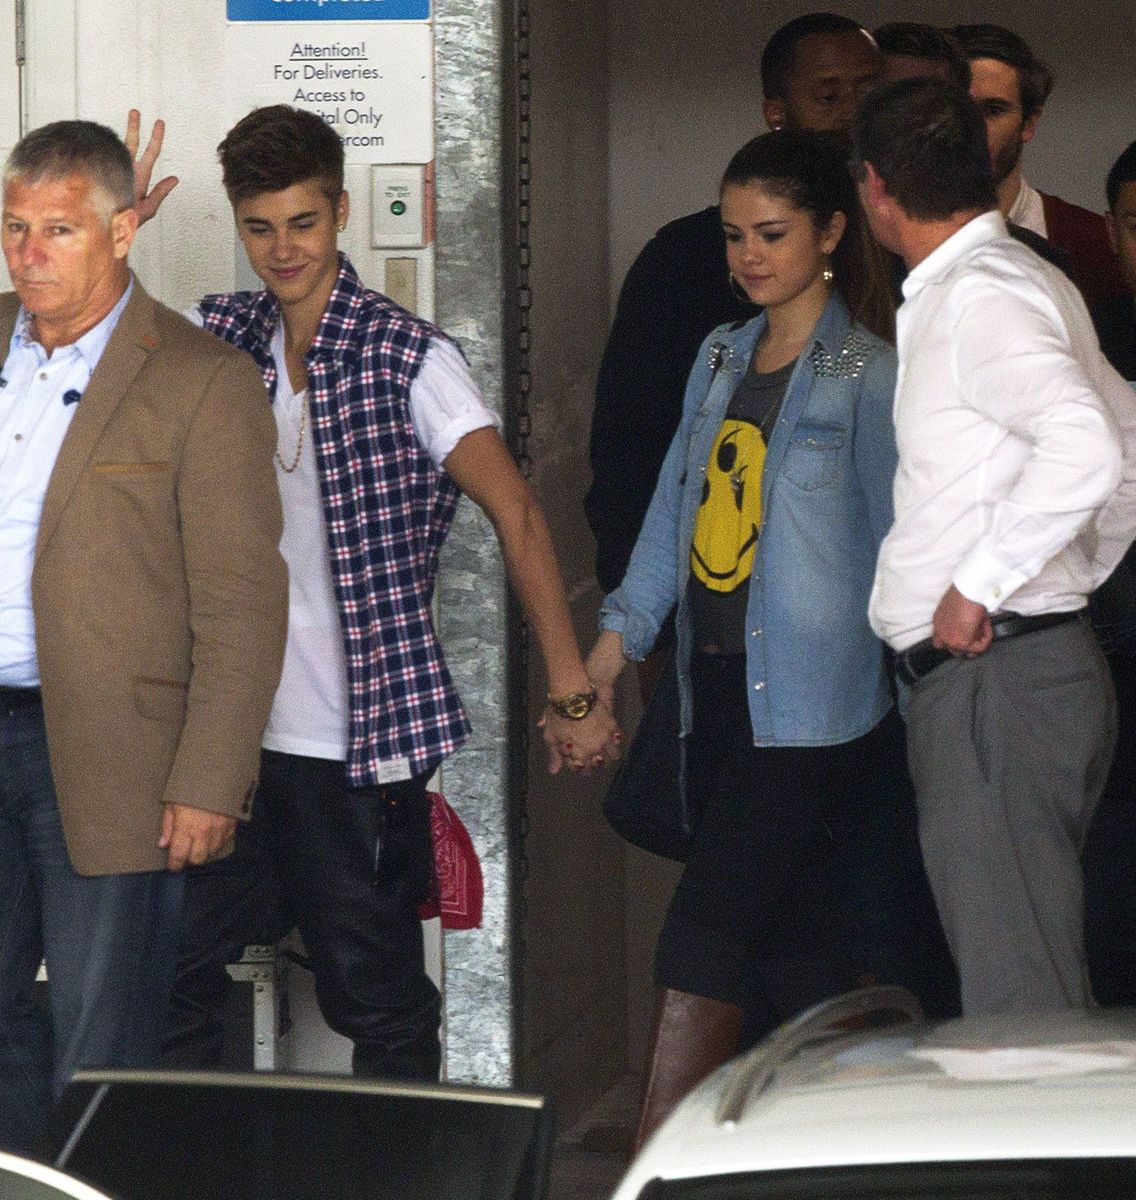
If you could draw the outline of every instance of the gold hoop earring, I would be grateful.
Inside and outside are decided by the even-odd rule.
[[[827,265],[822,269],[822,279],[827,284],[832,284],[835,278],[834,272],[831,266]]]
[[[749,297],[733,275],[732,271],[728,270],[729,289],[734,297],[739,300],[746,303],[752,303]]]

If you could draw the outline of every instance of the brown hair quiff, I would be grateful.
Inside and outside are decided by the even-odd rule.
[[[282,191],[294,185],[314,179],[333,204],[337,203],[344,187],[344,153],[341,138],[322,118],[311,112],[282,104],[256,108],[232,127],[218,147],[223,183],[231,203],[266,193]]]

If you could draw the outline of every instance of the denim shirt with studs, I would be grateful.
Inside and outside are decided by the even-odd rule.
[[[833,294],[793,370],[766,453],[761,488],[762,525],[751,574],[747,615],[747,688],[755,746],[834,745],[865,734],[881,720],[891,705],[882,647],[868,625],[867,608],[879,545],[891,524],[896,452],[892,415],[896,370],[895,349],[852,322],[843,300]],[[691,731],[690,661],[692,637],[688,598],[691,542],[710,452],[739,379],[747,369],[767,319],[761,315],[739,327],[720,326],[706,338],[687,383],[681,422],[662,467],[655,492],[624,579],[602,604],[601,626],[622,632],[625,653],[635,661],[648,654],[668,614],[677,605],[678,658],[682,732]]]

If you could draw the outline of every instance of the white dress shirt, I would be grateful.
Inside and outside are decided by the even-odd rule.
[[[42,505],[55,463],[79,401],[129,299],[133,286],[132,279],[119,301],[102,320],[71,345],[56,348],[51,355],[33,337],[30,318],[21,306],[0,377],[0,685],[32,688],[39,683],[31,593],[31,578]]]
[[[1023,178],[1014,201],[1007,215],[1007,220],[1044,238],[1048,237],[1043,201],[1040,193]]]
[[[895,411],[899,460],[895,489],[895,523],[882,544],[870,605],[871,627],[898,651],[930,636],[935,607],[951,585],[992,612],[1005,609],[1027,615],[1080,609],[1121,558],[1136,531],[1136,407],[1133,392],[1104,359],[1080,294],[1066,276],[1008,235],[1001,215],[993,211],[974,219],[948,239],[908,275],[897,321],[898,372]]]

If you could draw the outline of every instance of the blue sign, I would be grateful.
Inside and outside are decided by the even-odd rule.
[[[430,19],[430,0],[227,0],[227,20],[232,21],[373,21],[394,20],[421,21]]]

